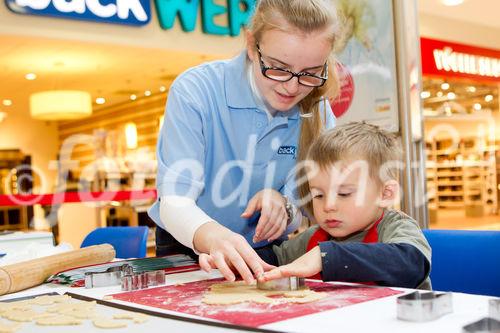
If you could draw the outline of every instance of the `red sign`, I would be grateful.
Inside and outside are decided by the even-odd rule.
[[[422,67],[423,75],[440,76],[459,78],[465,78],[482,81],[496,82],[500,82],[500,50],[490,49],[461,44],[426,38],[420,38],[421,45]]]

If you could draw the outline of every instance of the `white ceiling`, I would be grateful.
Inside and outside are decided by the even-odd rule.
[[[220,59],[222,55],[208,55],[202,54],[110,45],[41,38],[36,37],[9,36],[0,34],[0,111],[9,112],[28,112],[30,94],[40,91],[61,89],[68,90],[82,90],[90,92],[94,100],[98,97],[104,97],[107,105],[128,101],[131,94],[135,94],[140,98],[147,98],[143,95],[147,89],[153,94],[159,94],[161,85],[168,87],[177,74],[194,65],[214,59]],[[25,79],[26,73],[35,73],[38,77],[31,82]],[[4,99],[12,99],[12,106],[1,105]],[[101,107],[94,104],[95,109]]]
[[[493,27],[500,30],[500,0],[466,0],[461,5],[455,6],[446,6],[442,4],[440,0],[418,0],[419,11],[425,14],[443,17],[460,21],[463,21],[479,25]]]

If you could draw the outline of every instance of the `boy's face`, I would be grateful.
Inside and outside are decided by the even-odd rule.
[[[369,229],[382,214],[384,202],[384,186],[370,177],[366,163],[355,162],[341,165],[336,164],[322,169],[308,171],[308,178],[313,204],[314,216],[320,227],[326,231],[333,237],[344,237],[356,232]]]

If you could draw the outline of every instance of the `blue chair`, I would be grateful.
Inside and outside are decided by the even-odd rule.
[[[450,291],[493,296],[500,296],[500,231],[479,231],[457,230],[423,230],[424,234],[432,249],[432,266],[430,275],[434,291]]]
[[[146,256],[147,241],[148,235],[148,227],[144,226],[137,227],[110,227],[98,228],[89,233],[82,242],[81,247],[85,247],[95,245],[107,243],[112,245],[116,252],[116,258],[142,258]]]

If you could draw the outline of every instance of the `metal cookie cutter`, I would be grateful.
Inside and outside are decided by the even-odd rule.
[[[155,271],[149,271],[141,273],[136,273],[128,274],[123,277],[121,281],[121,289],[124,291],[128,291],[148,288],[149,287],[165,284],[165,272],[162,270],[157,270]]]
[[[417,291],[397,298],[397,318],[401,320],[420,322],[434,320],[444,315],[452,312],[452,293],[446,293],[424,292],[423,293]]]
[[[286,291],[290,291],[297,290],[305,288],[305,279],[297,277],[289,277],[283,278],[263,282],[259,281],[257,283],[257,289],[267,290]]]
[[[498,299],[490,299],[489,302],[489,317],[500,321],[500,298],[496,298]]]
[[[130,274],[133,273],[133,267],[127,264],[123,264],[125,265],[111,267],[106,270],[102,272],[85,272],[85,288],[105,287],[106,286],[120,285],[122,277],[126,274]]]
[[[495,333],[500,332],[500,321],[487,317],[467,325],[463,327],[462,332],[465,333]]]

